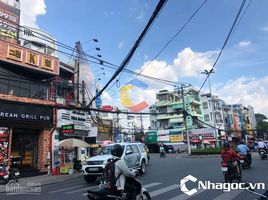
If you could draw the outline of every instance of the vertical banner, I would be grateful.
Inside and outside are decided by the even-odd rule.
[[[8,158],[9,144],[9,129],[6,127],[0,127],[0,152],[2,155],[3,156],[7,159]]]

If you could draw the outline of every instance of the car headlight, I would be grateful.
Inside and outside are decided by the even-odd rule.
[[[104,160],[103,163],[104,167],[107,163],[107,160]]]
[[[82,161],[82,165],[86,165],[87,163],[87,161]]]

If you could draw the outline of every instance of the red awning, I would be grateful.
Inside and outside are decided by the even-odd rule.
[[[201,143],[201,141],[199,140],[190,140],[190,142],[195,143]]]
[[[216,139],[206,139],[201,142],[205,143],[209,143],[216,142]]]

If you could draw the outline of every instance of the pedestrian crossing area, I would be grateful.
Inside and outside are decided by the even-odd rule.
[[[168,185],[164,183],[156,182],[151,183],[143,183],[143,187],[149,191],[150,195],[153,200],[191,200],[200,199],[223,200],[233,200],[240,199],[239,195],[243,193],[247,193],[246,191],[240,190],[233,191],[229,192],[216,191],[206,190],[200,190],[196,193],[191,196],[189,196],[181,192],[178,183]],[[74,181],[62,182],[57,184],[53,184],[43,185],[40,196],[44,195],[47,197],[51,196],[51,199],[56,199],[60,196],[69,196],[71,195],[77,199],[87,199],[86,195],[87,195],[86,191],[89,189],[93,190],[98,188],[98,184],[86,184],[83,180],[77,181],[78,180]],[[9,195],[8,198],[11,199],[21,199],[18,197],[22,195]],[[8,195],[4,193],[0,193],[0,198],[6,195]],[[17,198],[9,198],[12,196],[17,196]],[[251,197],[250,199],[255,199]],[[245,200],[248,198],[243,198]],[[211,196],[211,192],[213,193]],[[205,198],[208,197],[210,198]]]

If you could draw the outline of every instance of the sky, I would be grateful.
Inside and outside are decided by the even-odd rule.
[[[126,68],[138,72],[143,69],[142,74],[176,82],[189,83],[198,89],[200,88],[205,79],[205,75],[200,73],[206,69],[210,70],[220,51],[241,5],[242,0],[208,0],[200,10],[179,34],[164,49],[160,55],[155,57],[160,51],[182,27],[190,17],[205,0],[169,0],[165,5],[148,32]],[[98,54],[102,54],[102,59],[116,65],[120,65],[144,28],[157,4],[157,0],[78,0],[74,1],[54,0],[21,0],[21,24],[42,29],[54,36],[60,42],[74,48],[75,42],[80,41],[84,50],[89,54],[94,56]],[[231,36],[220,58],[215,67],[215,73],[211,74],[210,80],[213,94],[217,95],[227,103],[249,105],[253,106],[256,113],[261,113],[268,116],[268,18],[268,0],[247,0],[243,10],[243,15]],[[134,89],[129,95],[136,103],[145,100],[150,104],[155,102],[155,93],[162,89],[175,89],[172,86],[143,78],[138,78],[149,86],[144,89]],[[135,78],[132,74],[122,73],[118,78],[118,82],[103,93],[102,98],[105,104],[122,107],[119,100],[119,88]],[[115,70],[106,67],[101,71],[102,66],[95,64],[89,64],[99,85],[104,85],[113,74]],[[208,92],[208,82],[202,90],[203,94]],[[97,38],[100,42],[94,43],[92,38]],[[100,47],[100,52],[94,51],[95,47]],[[101,75],[104,71],[105,75]]]

